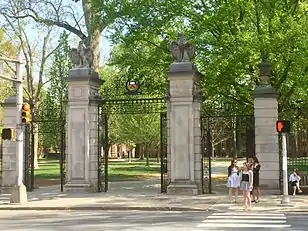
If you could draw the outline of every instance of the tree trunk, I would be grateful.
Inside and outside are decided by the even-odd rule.
[[[157,163],[160,163],[160,159],[159,161],[160,157],[160,148],[159,150],[160,146],[158,146],[157,148],[156,146],[156,151]]]
[[[131,148],[128,152],[128,158],[129,164],[131,162],[132,158],[131,159],[132,155],[132,150]]]
[[[34,146],[34,169],[38,169],[39,168],[38,161],[39,156],[38,153],[39,149],[38,144],[39,142],[38,127],[37,123],[33,122],[32,125],[33,131],[32,131],[34,135],[33,138],[34,138],[33,142],[34,142],[33,148]]]
[[[147,147],[146,150],[146,166],[149,166],[149,156],[150,152],[149,154],[150,149],[149,151],[149,145],[145,146]]]
[[[93,68],[95,71],[99,71],[100,57],[100,40],[102,29],[98,27],[94,27],[94,22],[96,17],[101,17],[91,9],[92,7],[92,0],[82,0],[83,11],[84,13],[84,17],[87,29],[88,35],[88,41],[84,41],[85,44],[91,46],[93,53]]]
[[[144,144],[141,144],[141,149],[142,149],[140,157],[140,160],[144,160],[144,158],[145,154],[144,156],[145,149]]]

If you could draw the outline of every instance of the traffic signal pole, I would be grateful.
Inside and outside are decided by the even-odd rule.
[[[282,205],[289,205],[291,201],[290,200],[288,190],[288,179],[287,162],[287,153],[286,138],[286,134],[284,133],[282,133],[282,161],[283,179],[283,194],[281,202]]]
[[[21,119],[21,110],[23,102],[23,88],[22,83],[23,81],[21,69],[21,60],[20,53],[17,57],[16,68],[16,96],[17,100],[16,107],[17,105],[16,117],[16,159],[17,175],[16,184],[13,188],[10,199],[11,204],[12,203],[23,203],[27,202],[27,191],[25,186],[23,183],[23,164],[24,160],[23,153],[23,135],[24,137],[23,127]]]

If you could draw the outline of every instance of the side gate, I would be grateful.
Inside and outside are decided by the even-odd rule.
[[[227,168],[229,165],[229,161],[234,158],[247,158],[255,154],[254,115],[231,115],[229,116],[205,116],[201,117],[201,139],[202,159],[201,163],[203,171],[201,171],[202,187],[203,193],[212,193],[214,187],[219,186],[225,186],[227,180],[219,181],[219,176],[224,176],[227,172]],[[215,184],[213,184],[214,180],[215,179]],[[216,180],[214,176],[217,176]]]
[[[2,177],[3,161],[3,141],[1,137],[0,138],[0,191],[1,193],[2,183]]]
[[[98,166],[97,173],[97,191],[100,192],[107,192],[108,190],[108,182],[109,184],[108,175],[108,154],[109,148],[108,127],[108,117],[107,113],[104,112],[101,107],[98,107],[98,120],[97,135],[98,139],[97,148],[97,162]]]
[[[167,193],[167,186],[169,185],[168,170],[168,145],[167,146],[168,141],[167,120],[167,114],[166,112],[162,112],[160,115],[160,139],[161,137],[160,146],[160,160],[161,166],[160,170],[161,176],[161,193]]]
[[[53,165],[49,161],[49,154],[48,150],[50,147],[43,145],[46,144],[51,144],[51,143],[57,154],[55,159],[52,161],[56,164],[51,168],[59,168],[59,173],[60,189],[63,193],[66,180],[66,121],[64,117],[62,119],[52,120],[44,120],[32,121],[31,124],[24,125],[24,183],[28,191],[32,191],[36,188],[35,181],[39,178],[35,176],[35,165],[34,161],[35,153],[35,137],[39,138],[39,143],[43,144],[41,148],[44,155],[44,159],[47,159],[47,163],[41,164],[40,169],[49,168]],[[40,154],[38,149],[38,157]],[[48,180],[43,176],[44,180]]]
[[[290,133],[287,133],[287,142],[288,170],[288,174],[292,173],[294,169],[297,169],[301,178],[300,183],[301,186],[308,186],[308,108],[293,108],[279,113],[279,119],[283,119],[291,121],[291,129]],[[282,141],[280,133],[279,135],[279,181],[280,191],[283,192],[283,182],[282,159]]]

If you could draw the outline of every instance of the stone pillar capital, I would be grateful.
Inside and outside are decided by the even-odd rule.
[[[200,77],[200,75],[196,67],[190,62],[181,62],[177,63],[173,63],[171,64],[168,72],[168,76],[169,80],[191,80],[198,81]]]
[[[99,92],[100,86],[105,82],[99,78],[99,74],[91,69],[87,68],[73,68],[73,69],[69,71],[69,74],[67,79],[68,85],[69,99],[69,103],[82,103],[87,104],[90,102],[98,103],[97,99],[99,99]]]
[[[70,70],[69,73],[67,80],[69,84],[72,83],[88,82],[89,85],[96,85],[100,86],[105,82],[99,78],[99,74],[91,69],[87,68],[74,68]]]
[[[4,106],[2,107],[16,107],[17,99],[16,95],[11,95],[13,96],[10,96],[4,101],[2,105]],[[23,97],[23,102],[26,102],[24,103],[28,102],[28,100],[24,98]]]
[[[276,100],[277,96],[277,93],[275,88],[274,88],[270,85],[265,85],[261,84],[261,85],[256,86],[253,92],[253,98],[275,98]]]

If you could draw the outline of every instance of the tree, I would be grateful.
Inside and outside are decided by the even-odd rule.
[[[17,0],[11,0],[0,7],[0,14],[4,17],[5,21],[3,23],[10,29],[5,32],[13,39],[16,38],[17,41],[25,60],[26,77],[24,89],[25,97],[28,98],[30,104],[32,105],[31,110],[33,124],[34,140],[34,154],[35,158],[34,163],[36,169],[38,166],[37,157],[38,159],[38,135],[39,133],[37,124],[34,122],[38,120],[39,107],[42,101],[42,95],[44,87],[47,82],[45,79],[45,70],[48,60],[57,48],[58,47],[52,48],[50,45],[52,38],[53,27],[51,26],[41,28],[37,27],[34,31],[37,32],[35,41],[31,40],[29,33],[27,33],[27,29],[31,29],[32,24],[28,20],[22,17],[13,18],[12,15],[19,15],[21,10],[21,3]]]
[[[49,26],[56,26],[64,29],[74,34],[82,40],[86,46],[90,45],[92,47],[94,54],[94,64],[93,66],[96,71],[99,71],[100,59],[100,40],[102,32],[110,27],[119,19],[127,15],[127,11],[131,10],[128,6],[131,4],[127,1],[109,0],[108,1],[84,0],[74,0],[68,1],[66,5],[63,0],[49,1],[44,1],[31,0],[27,1],[19,1],[20,10],[9,16],[16,19],[25,18],[31,18],[37,22]],[[82,13],[81,18],[78,14],[78,10],[74,7],[78,8],[78,4],[80,4]],[[72,2],[75,4],[72,8]],[[44,11],[40,10],[42,9],[47,9]]]
[[[69,57],[70,48],[68,42],[68,33],[64,31],[60,36],[58,43],[60,44],[58,48],[53,55],[53,62],[48,74],[49,84],[47,91],[46,97],[42,104],[42,106],[40,110],[39,117],[42,122],[40,127],[42,136],[41,139],[43,147],[48,148],[53,148],[58,149],[61,143],[61,135],[63,128],[66,116],[66,103],[68,99],[68,90],[67,81],[66,81],[69,71],[72,67],[71,61]]]
[[[160,47],[160,43],[167,40],[175,39],[175,30],[183,30],[188,39],[195,43],[197,47],[197,52],[194,62],[203,76],[202,81],[202,91],[206,100],[204,105],[214,105],[220,107],[231,103],[236,111],[252,112],[252,94],[255,84],[259,82],[258,75],[261,58],[267,58],[272,62],[273,74],[272,85],[279,91],[279,100],[287,108],[299,98],[307,100],[303,93],[307,86],[307,50],[307,33],[303,33],[307,28],[307,4],[300,1],[274,1],[267,0],[262,2],[253,0],[245,1],[160,1],[144,1],[140,0],[134,11],[131,10],[129,16],[115,24],[111,38],[116,43],[121,43],[126,45],[133,44],[137,47],[145,43],[153,47]],[[146,67],[150,65],[152,69],[162,65],[160,57],[154,62],[159,64],[155,66],[145,63]],[[125,56],[120,60],[125,62]]]
[[[0,56],[3,57],[15,59],[17,54],[15,45],[9,39],[5,34],[5,30],[2,28],[0,28]],[[12,83],[6,80],[0,78],[0,102],[3,102],[7,97],[11,95],[13,91],[12,87]],[[14,77],[15,71],[14,64],[4,61],[0,61],[0,75],[2,75],[10,77]],[[0,109],[0,124],[3,119],[2,108],[1,106]]]

